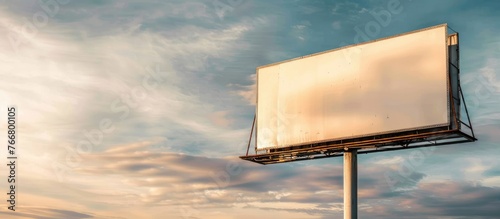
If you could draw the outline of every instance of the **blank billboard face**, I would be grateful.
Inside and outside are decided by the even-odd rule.
[[[292,60],[260,67],[257,71],[257,150],[300,145],[388,133],[449,125],[446,25],[442,25],[389,38],[316,54]]]

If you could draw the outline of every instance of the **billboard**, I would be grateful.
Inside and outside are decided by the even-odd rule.
[[[441,25],[405,34],[310,55],[257,68],[256,151],[296,146],[375,135],[448,126],[450,125],[450,95],[449,91],[447,25]]]

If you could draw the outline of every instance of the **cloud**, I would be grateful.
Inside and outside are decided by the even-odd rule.
[[[109,176],[113,174],[113,178],[105,177],[99,180],[112,184],[116,188],[135,188],[135,191],[129,191],[129,197],[138,201],[135,205],[160,206],[178,206],[175,208],[207,211],[222,208],[249,208],[262,211],[272,210],[289,213],[298,213],[318,217],[340,214],[343,200],[342,183],[342,166],[322,163],[318,163],[314,166],[289,164],[262,166],[240,160],[233,157],[221,158],[212,158],[155,151],[155,141],[127,145],[115,146],[107,150],[86,155],[82,167],[77,169],[76,175],[87,176]],[[425,174],[415,171],[405,177],[400,175],[399,183],[394,185],[387,181],[387,172],[396,174],[393,165],[402,165],[401,158],[381,159],[378,163],[374,162],[369,165],[360,165],[358,186],[360,206],[360,215],[368,215],[372,218],[400,218],[400,215],[408,215],[408,218],[432,218],[438,215],[445,217],[456,217],[464,215],[475,216],[479,218],[489,218],[498,212],[494,207],[498,201],[496,193],[500,193],[500,187],[494,187],[460,181],[439,181],[424,178]],[[115,200],[116,196],[102,196],[102,200],[127,203],[127,199]],[[99,191],[106,190],[97,182],[92,190]],[[468,212],[459,209],[465,207],[472,209],[476,207],[483,210],[472,210]]]
[[[474,121],[473,125],[480,126],[484,125],[497,124],[500,119],[500,115],[494,110],[500,106],[499,98],[500,96],[500,74],[497,69],[500,65],[500,60],[492,57],[488,57],[485,64],[478,70],[477,74],[467,74],[463,76],[463,81],[464,91],[467,95],[466,100],[467,105],[470,110],[470,115]],[[489,107],[483,107],[485,106],[491,106]]]
[[[130,197],[138,197],[139,202],[151,206],[167,204],[175,206],[184,207],[193,205],[203,209],[212,209],[224,206],[244,206],[261,209],[280,209],[284,211],[305,213],[315,215],[338,211],[338,204],[342,203],[342,167],[331,165],[304,166],[280,165],[262,166],[232,158],[210,158],[165,152],[151,152],[155,142],[145,142],[138,144],[117,146],[105,151],[86,155],[82,167],[77,169],[78,174],[101,176],[107,176],[111,174],[119,177],[112,180],[120,187],[134,187],[137,191]],[[396,198],[404,196],[405,192],[391,191],[389,185],[383,176],[385,170],[378,165],[368,167],[364,167],[359,179],[359,194],[360,200],[378,200],[382,198]],[[329,210],[310,206],[326,204],[330,202],[333,207]],[[277,208],[276,201],[297,207],[285,208]],[[168,202],[174,198],[177,202]],[[416,184],[423,178],[415,180]],[[164,187],[165,183],[171,186]],[[108,181],[112,179],[102,179]]]
[[[33,124],[26,127],[27,134],[37,129],[34,124],[45,124],[45,136],[61,139],[60,145],[75,145],[86,138],[84,132],[98,128],[101,119],[110,119],[115,127],[113,133],[105,135],[101,144],[95,146],[94,151],[114,141],[126,142],[143,135],[163,136],[181,142],[181,137],[188,143],[196,136],[200,143],[199,147],[208,147],[216,142],[227,141],[222,145],[235,145],[239,146],[247,134],[247,130],[234,128],[234,118],[228,118],[235,109],[224,107],[228,102],[236,99],[226,87],[218,85],[214,78],[200,76],[200,70],[214,75],[211,60],[222,60],[234,53],[234,48],[245,48],[244,42],[239,42],[243,35],[252,30],[256,24],[249,20],[215,29],[197,25],[188,25],[158,32],[149,30],[138,29],[124,31],[122,26],[112,27],[107,17],[95,17],[105,26],[110,25],[105,32],[109,35],[93,34],[98,31],[85,25],[94,21],[81,19],[70,24],[62,23],[46,26],[34,37],[22,38],[21,45],[15,48],[15,55],[5,57],[6,62],[11,64],[0,69],[1,75],[6,75],[10,72],[23,72],[0,83],[4,87],[0,91],[3,103],[14,99]],[[6,33],[12,34],[16,28],[22,25],[15,18],[15,14],[4,18],[4,29]],[[194,2],[176,6],[175,10],[187,10]],[[1,46],[4,50],[13,51],[7,39]],[[173,149],[179,151],[186,151],[186,145],[176,144]],[[144,87],[144,81],[156,85],[151,90]],[[40,101],[29,101],[22,96],[32,96]],[[61,14],[67,13],[68,8],[61,7]],[[149,124],[139,132],[137,128],[144,124]],[[77,25],[79,29],[72,29],[67,25]],[[26,86],[13,86],[14,83],[21,83]],[[180,130],[185,130],[186,135],[179,135]],[[126,21],[125,25],[132,25],[133,21]],[[177,16],[168,13],[164,11],[165,15]],[[57,117],[59,122],[53,124]],[[66,109],[63,113],[58,110]]]
[[[230,7],[216,7],[212,1],[187,1],[177,0],[160,2],[150,0],[139,2],[122,2],[76,1],[60,6],[60,11],[32,34],[23,30],[36,12],[44,11],[38,1],[6,2],[1,7],[0,29],[4,34],[0,44],[2,65],[0,69],[0,106],[18,105],[23,168],[20,183],[20,210],[14,215],[19,218],[252,218],[322,218],[341,217],[343,190],[341,159],[262,166],[236,159],[246,147],[256,93],[255,67],[339,46],[339,42],[352,39],[354,34],[334,30],[367,24],[358,20],[363,16],[374,18],[366,13],[374,8],[373,2],[337,2],[333,4],[293,2],[299,6],[247,1],[227,1]],[[419,11],[407,11],[383,31],[397,33],[434,23],[437,15],[457,24],[463,35],[463,87],[479,143],[443,147],[407,174],[401,174],[406,157],[392,154],[374,155],[384,158],[373,162],[360,162],[359,177],[359,206],[361,218],[495,218],[498,214],[500,182],[496,160],[498,136],[498,59],[496,55],[498,44],[493,27],[497,12],[484,3],[458,10],[465,5],[429,2],[413,7],[426,12],[424,18]],[[101,135],[97,132],[103,118],[112,121],[113,131]],[[154,89],[146,89],[143,81],[154,82],[161,77]],[[57,164],[63,164],[63,178],[59,182]],[[477,18],[477,6],[488,16]],[[12,218],[13,214],[3,212],[1,218]],[[80,151],[73,166],[68,163]],[[6,115],[5,107],[0,107],[0,115]],[[455,14],[469,15],[456,19]],[[90,142],[88,148],[80,142]],[[388,181],[387,175],[397,182]]]
[[[235,93],[243,98],[247,103],[251,105],[255,105],[256,103],[257,84],[256,79],[256,74],[252,74],[249,78],[251,82],[251,84],[250,85],[246,85],[232,84],[229,86],[236,87],[237,91],[236,89]]]
[[[217,111],[210,116],[213,123],[219,126],[224,127],[228,127],[232,122],[233,124],[233,120],[227,118],[228,114],[227,116],[228,112],[226,111]]]
[[[416,204],[429,210],[437,211],[438,215],[449,216],[462,216],[490,218],[496,217],[500,212],[500,210],[496,207],[500,202],[500,188],[494,188],[471,184],[470,183],[444,182],[446,183],[427,183],[420,185],[421,191],[414,196]]]
[[[6,217],[16,219],[27,218],[50,219],[65,219],[69,218],[74,219],[97,218],[92,214],[58,209],[44,208],[33,206],[24,206],[21,210],[19,209],[15,213],[9,212],[4,211],[0,212],[0,215],[4,215]]]
[[[166,172],[156,168],[157,162],[165,161],[172,164],[191,157],[160,157],[150,156],[157,151],[195,152],[201,154],[222,156],[243,151],[241,145],[247,138],[247,131],[233,126],[233,107],[227,108],[222,102],[237,100],[224,86],[220,87],[213,78],[200,76],[199,71],[213,73],[212,60],[223,60],[232,55],[235,48],[245,48],[245,42],[238,42],[245,34],[253,29],[255,24],[248,20],[214,28],[201,25],[185,25],[161,31],[146,28],[148,19],[161,19],[169,13],[155,10],[149,15],[143,13],[138,15],[136,20],[120,17],[125,10],[118,10],[120,25],[116,25],[114,20],[102,15],[107,10],[116,11],[113,7],[127,7],[128,3],[121,5],[103,5],[92,12],[93,6],[86,6],[75,14],[74,5],[61,6],[59,16],[63,17],[69,14],[76,17],[59,22],[59,17],[54,17],[47,26],[39,29],[35,36],[18,31],[23,24],[23,15],[31,16],[29,12],[14,14],[2,10],[3,16],[0,23],[0,29],[7,34],[3,37],[18,37],[20,44],[16,46],[6,38],[0,43],[0,47],[4,52],[0,56],[5,65],[0,68],[0,75],[10,78],[0,82],[0,104],[4,106],[15,104],[22,113],[20,129],[23,135],[25,165],[29,167],[23,171],[25,180],[38,183],[23,186],[23,193],[49,197],[59,200],[78,200],[79,209],[92,209],[101,212],[113,211],[119,203],[126,206],[153,202],[166,194],[165,184],[173,183],[179,186],[184,177],[196,188],[210,188],[211,179],[201,175],[194,169],[202,167],[208,168],[203,159],[196,159],[192,165],[171,165]],[[75,162],[74,151],[80,151],[78,155],[106,151],[104,158],[117,162],[103,164],[102,168],[111,174],[103,176],[95,170],[85,169],[86,161]],[[66,206],[59,212],[53,211],[47,212],[48,218],[83,218],[92,216],[71,214]],[[122,176],[129,172],[151,175],[146,179],[112,176],[113,169]],[[101,121],[108,119],[114,128],[112,132],[99,132]],[[135,189],[127,186],[141,183],[153,185]],[[146,162],[128,163],[130,159],[140,159],[149,158]],[[181,188],[176,194],[180,197],[191,188]],[[150,142],[135,143],[140,138],[154,139]],[[190,6],[177,5],[176,10],[187,10]],[[45,189],[62,192],[52,195],[45,193]],[[144,81],[156,85],[153,90],[146,87]],[[59,177],[61,164],[64,171],[61,183]],[[128,157],[126,153],[139,150],[133,157]],[[219,150],[206,150],[218,144]],[[157,174],[172,176],[156,179]],[[206,15],[197,15],[185,19],[195,19]],[[32,198],[23,203],[35,203]],[[168,199],[162,199],[162,204],[169,203]],[[138,217],[138,212],[127,212]],[[145,144],[150,150],[142,150]],[[111,156],[112,152],[121,156]],[[87,174],[95,176],[88,179]],[[191,173],[193,177],[185,177]]]
[[[341,27],[341,22],[340,21],[336,21],[332,23],[332,27],[336,30],[337,30],[341,29],[342,25]]]

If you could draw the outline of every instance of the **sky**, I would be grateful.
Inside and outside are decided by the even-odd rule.
[[[255,110],[255,69],[260,66],[343,46],[446,23],[460,34],[461,83],[478,142],[432,148],[359,155],[359,218],[437,218],[441,219],[498,218],[500,214],[500,94],[500,32],[498,28],[500,1],[445,0],[441,1],[381,0],[338,1],[272,0],[217,0],[119,1],[33,0],[3,1],[0,7],[0,95],[1,140],[7,140],[7,106],[17,107],[17,151],[16,212],[8,210],[8,201],[0,202],[0,218],[197,218],[209,219],[252,218],[342,218],[343,195],[342,186],[342,157],[264,166],[238,159],[245,152]],[[2,201],[7,199],[7,148],[0,149]],[[364,38],[355,36],[371,22],[378,22],[380,28]],[[391,18],[381,21],[375,14],[390,10]]]

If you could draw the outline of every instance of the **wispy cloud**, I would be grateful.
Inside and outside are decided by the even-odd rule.
[[[88,213],[83,213],[72,211],[58,209],[42,208],[37,207],[33,206],[25,206],[20,213],[15,214],[9,213],[4,211],[0,212],[0,215],[4,215],[4,217],[13,218],[15,219],[20,218],[36,218],[43,219],[64,218],[80,219],[89,218],[98,218],[93,215]]]
[[[387,2],[365,1],[314,2],[298,1],[288,3],[245,1],[126,1],[120,2],[72,1],[52,7],[49,14],[43,4],[56,1],[33,1],[4,1],[0,9],[0,31],[4,32],[0,45],[0,115],[6,115],[5,106],[15,104],[19,110],[19,135],[22,146],[20,181],[19,211],[12,213],[0,212],[2,218],[314,218],[342,217],[342,167],[339,159],[266,166],[245,162],[235,158],[245,151],[255,105],[256,83],[255,67],[337,47],[343,42],[353,42],[355,26],[362,26],[375,19],[368,11],[387,7]],[[492,21],[498,20],[495,3],[411,1],[412,10],[404,10],[380,35],[403,32],[447,21],[461,31],[462,67],[462,83],[473,122],[480,140],[477,144],[440,147],[417,165],[409,166],[411,158],[408,154],[397,152],[360,157],[359,176],[360,217],[375,218],[496,218],[500,194],[499,163],[497,158],[500,124],[498,120],[499,68],[497,34]],[[33,18],[36,13],[48,15],[47,23],[35,25]],[[388,182],[387,176],[399,176],[397,183]],[[102,131],[107,121],[111,131]]]

